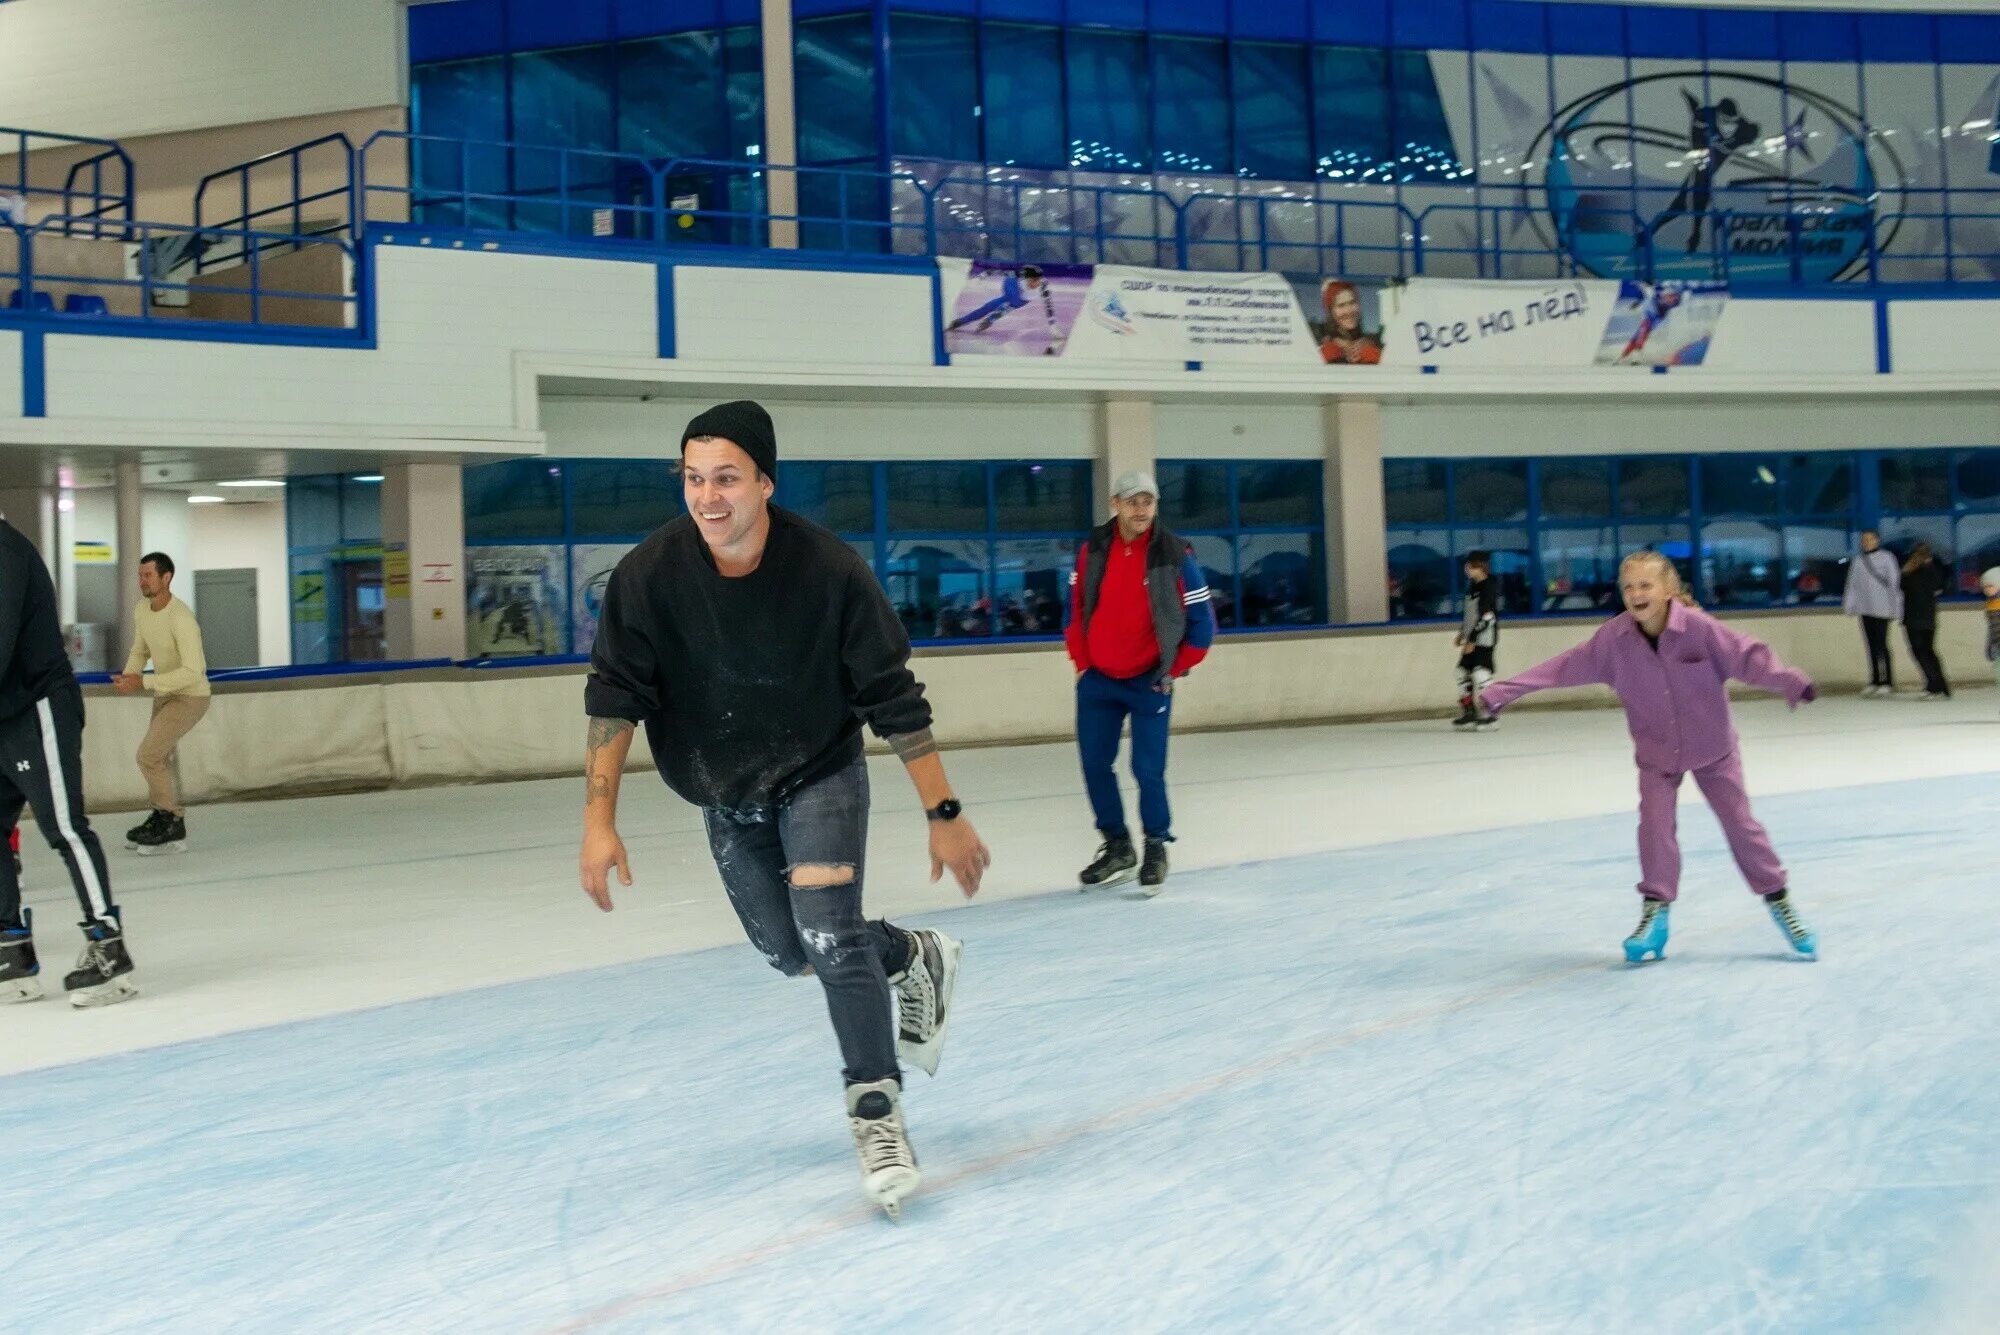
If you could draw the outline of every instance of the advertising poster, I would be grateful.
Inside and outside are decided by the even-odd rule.
[[[1624,281],[1595,358],[1598,365],[1662,366],[1701,366],[1726,307],[1728,291],[1724,285],[1708,283],[1674,283],[1646,284]]]
[[[1318,358],[1317,347],[1290,281],[1281,275],[1169,271],[1101,265],[1095,269],[1083,316],[1078,320],[1068,352],[1081,359],[1199,362],[1297,363]]]
[[[613,544],[576,545],[571,548],[571,589],[572,653],[588,654],[593,646],[606,587],[615,566],[635,544]]]
[[[1336,278],[1299,282],[1296,290],[1321,361],[1328,365],[1379,365],[1383,358],[1382,286]]]
[[[1415,278],[1389,291],[1384,329],[1384,360],[1398,366],[1479,367],[1584,367],[1594,365],[1621,285],[1598,280],[1562,280],[1539,283]]]
[[[477,658],[542,656],[564,654],[564,547],[557,545],[468,547],[467,625],[470,657]]]
[[[947,350],[954,355],[1061,356],[1082,309],[1093,279],[1090,266],[999,264],[973,261],[952,304],[946,330]]]

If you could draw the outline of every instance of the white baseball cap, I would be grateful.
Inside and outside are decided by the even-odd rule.
[[[1148,494],[1157,498],[1160,494],[1156,478],[1150,470],[1131,470],[1119,475],[1112,490],[1113,499],[1123,499],[1139,494]]]

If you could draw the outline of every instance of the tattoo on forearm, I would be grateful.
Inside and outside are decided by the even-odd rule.
[[[637,729],[635,723],[625,719],[591,717],[587,737],[585,770],[586,778],[586,804],[611,798],[610,776],[595,773],[598,752],[623,734]]]
[[[887,739],[889,745],[905,765],[937,753],[938,747],[930,728],[926,728],[913,732],[894,735]]]

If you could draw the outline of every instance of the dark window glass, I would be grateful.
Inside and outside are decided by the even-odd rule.
[[[1391,151],[1391,114],[1388,75],[1388,53],[1379,49],[1319,46],[1312,49],[1315,159],[1320,177],[1338,181],[1386,180],[1394,155]]]
[[[1391,53],[1395,121],[1392,144],[1396,160],[1395,173],[1397,180],[1454,180],[1471,173],[1463,169],[1457,155],[1427,52],[1400,50]]]
[[[1683,458],[1628,458],[1619,461],[1619,512],[1622,517],[1654,517],[1665,518],[1685,516],[1690,512],[1689,462]]]
[[[563,531],[561,466],[537,459],[525,459],[466,468],[462,474],[466,540],[483,541],[523,538],[535,539],[559,537]]]
[[[681,512],[683,505],[682,489],[673,463],[663,460],[580,460],[566,464],[571,492],[571,518],[574,537],[591,539],[639,537],[649,533]]]
[[[1404,460],[1392,460],[1384,462],[1385,505],[1387,522],[1393,524],[1442,523],[1447,520],[1446,495],[1446,465],[1440,462]]]
[[[1070,165],[1100,171],[1147,171],[1153,162],[1145,39],[1140,34],[1077,29],[1066,32],[1067,99]]]
[[[1957,592],[1975,596],[1981,593],[1980,579],[1984,572],[2000,565],[2000,515],[1974,515],[1957,520],[1955,549],[1958,555],[1957,566],[1958,571]]]
[[[1950,454],[1945,451],[1913,451],[1882,454],[1881,459],[1881,484],[1882,506],[1886,512],[1950,509]]]
[[[978,66],[972,20],[895,13],[889,19],[893,78],[890,82],[890,143],[892,152],[904,156],[973,162],[980,160]]]
[[[1060,29],[989,22],[983,26],[984,70],[983,120],[987,163],[1054,168],[1068,164],[1069,152],[1063,129],[1062,43]]]
[[[877,160],[882,148],[876,114],[875,83],[877,77],[872,20],[868,14],[801,20],[795,26],[795,74],[800,162],[810,163],[870,163]]]
[[[1315,175],[1312,155],[1308,51],[1304,45],[1237,41],[1232,48],[1232,82],[1236,131],[1236,165],[1243,175],[1269,180],[1310,181]]]
[[[1847,569],[1846,560],[1853,547],[1847,525],[1800,525],[1785,526],[1782,535],[1785,563],[1784,601],[1793,605],[1837,604],[1843,596]]]
[[[1432,618],[1451,615],[1454,584],[1449,530],[1428,530],[1391,533],[1387,556],[1391,620]]]
[[[1091,465],[1082,463],[1056,463],[1048,464],[1005,464],[994,468],[996,527],[1002,532],[1082,532],[1091,526]]]
[[[1005,636],[1060,635],[1067,605],[1069,575],[1076,563],[1078,543],[1067,539],[1013,539],[995,543],[995,592],[999,634]]]
[[[412,122],[418,135],[441,137],[441,141],[419,139],[411,145],[415,219],[445,226],[504,228],[508,225],[507,205],[478,200],[435,199],[431,196],[505,195],[509,188],[509,165],[506,150],[490,146],[507,139],[506,68],[504,56],[420,68],[412,71]]]
[[[1525,529],[1470,529],[1460,528],[1452,533],[1453,555],[1451,572],[1454,590],[1461,594],[1464,586],[1463,567],[1465,556],[1473,551],[1485,551],[1492,557],[1492,577],[1498,582],[1500,609],[1504,614],[1522,614],[1531,611],[1535,604],[1531,582],[1531,554]],[[1458,612],[1458,607],[1448,607],[1447,612]]]
[[[1784,465],[1783,504],[1788,513],[1804,515],[1846,514],[1852,507],[1852,480],[1853,468],[1851,456],[1841,453],[1817,453],[1788,456]]]
[[[615,159],[601,155],[615,146],[616,128],[612,114],[612,91],[617,76],[613,48],[597,47],[574,50],[513,55],[513,139],[522,146],[513,150],[513,193],[546,202],[517,203],[513,209],[513,226],[526,230],[590,236],[596,210],[612,201]]]
[[[1899,559],[1907,559],[1918,540],[1928,542],[1932,547],[1935,558],[1949,570],[1954,566],[1957,553],[1955,525],[1951,519],[1941,516],[1885,518],[1880,534],[1884,546],[1892,550]]]
[[[1157,36],[1152,41],[1152,89],[1154,109],[1156,165],[1158,170],[1204,174],[1226,174],[1232,170],[1231,121],[1226,43],[1220,40]]]
[[[723,89],[724,69],[721,33],[695,31],[628,43],[617,48],[619,102],[616,146],[620,151],[660,158],[726,158],[732,156]]]
[[[1957,467],[1958,500],[1961,507],[1976,510],[2000,508],[2000,449],[1970,450],[1959,460]]]
[[[1320,624],[1326,621],[1324,582],[1325,566],[1321,536],[1316,533],[1244,534],[1237,541],[1241,573],[1242,605],[1239,623],[1246,627]]]
[[[1458,522],[1494,520],[1509,521],[1526,519],[1528,497],[1526,461],[1462,461],[1454,464],[1454,492],[1455,518]]]
[[[1780,510],[1777,470],[1778,461],[1771,456],[1747,455],[1707,456],[1700,461],[1703,510],[1708,514],[1774,515]],[[1710,540],[1704,532],[1704,546]]]
[[[1541,515],[1545,518],[1565,519],[1609,517],[1612,513],[1612,468],[1608,461],[1592,460],[1548,459],[1540,464]]]
[[[988,586],[989,544],[982,540],[921,539],[891,543],[883,579],[889,596],[912,639],[951,639],[990,636],[995,632]]]
[[[1784,601],[1785,571],[1781,556],[1780,531],[1776,525],[1738,518],[1705,524],[1702,531],[1702,595],[1705,601],[1719,607],[1766,606]]]
[[[1188,541],[1210,587],[1211,602],[1220,628],[1233,628],[1237,626],[1236,567],[1235,542],[1231,536],[1192,536]]]
[[[1540,609],[1549,612],[1598,610],[1619,607],[1618,568],[1623,553],[1619,552],[1615,530],[1609,526],[1566,528],[1543,527],[1539,534],[1542,581]]]
[[[1619,549],[1622,556],[1641,550],[1656,551],[1669,558],[1675,565],[1686,589],[1693,590],[1696,586],[1694,550],[1691,527],[1684,524],[1621,524],[1619,530]]]
[[[764,105],[760,30],[753,25],[728,29],[725,34],[725,91],[730,149],[726,158],[738,161],[761,156],[764,136]]]
[[[792,463],[781,466],[776,498],[780,504],[825,527],[841,533],[870,533],[876,527],[872,465],[862,463]]]
[[[921,532],[984,531],[988,530],[986,470],[982,464],[937,463],[899,463],[887,465],[888,525],[892,532]]]
[[[347,479],[342,481],[340,492],[342,539],[344,545],[366,545],[379,543],[381,539],[381,484],[359,483]]]
[[[341,543],[341,522],[338,477],[296,477],[288,480],[286,492],[286,516],[289,547],[297,549],[332,547]]]
[[[1289,524],[1317,525],[1321,511],[1322,491],[1322,466],[1318,461],[1272,462],[1239,463],[1237,470],[1238,502],[1238,523],[1244,527]]]
[[[1164,524],[1176,530],[1226,529],[1232,526],[1229,496],[1229,469],[1225,463],[1161,463],[1156,471],[1162,489],[1161,514]]]

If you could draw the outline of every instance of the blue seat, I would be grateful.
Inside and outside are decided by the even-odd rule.
[[[64,311],[69,315],[104,316],[109,314],[108,304],[104,297],[94,294],[70,293],[65,300]]]
[[[17,311],[25,309],[38,313],[54,313],[55,307],[51,294],[39,292],[28,294],[17,288],[10,296],[8,302],[8,309]]]

